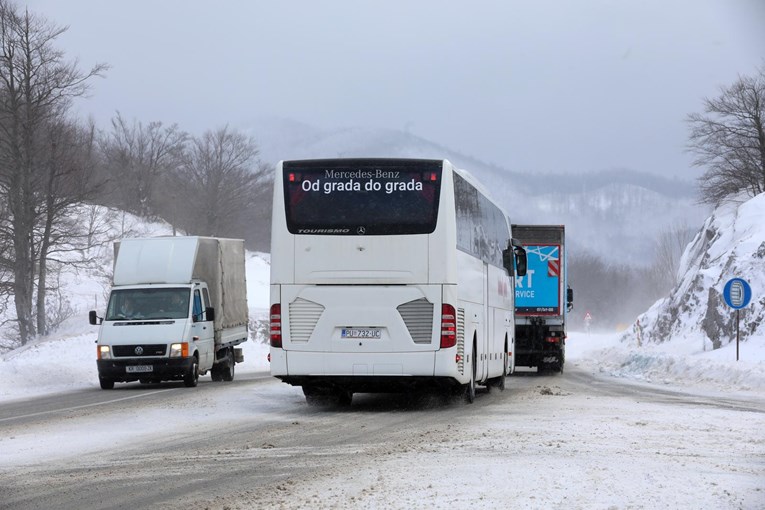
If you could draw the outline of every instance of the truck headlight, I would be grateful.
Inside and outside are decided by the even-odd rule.
[[[112,358],[111,353],[110,346],[106,345],[99,345],[97,348],[97,359],[101,360],[102,359],[110,359]]]
[[[188,357],[188,343],[182,342],[184,343],[174,343],[170,345],[170,350],[169,357]]]

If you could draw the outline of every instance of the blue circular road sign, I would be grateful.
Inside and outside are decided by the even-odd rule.
[[[727,282],[724,288],[723,296],[725,301],[728,306],[734,309],[740,309],[746,307],[749,303],[751,299],[751,288],[747,282],[740,278],[733,278]]]

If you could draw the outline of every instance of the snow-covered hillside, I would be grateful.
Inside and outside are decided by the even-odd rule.
[[[733,277],[746,279],[752,290],[751,304],[740,311],[740,337],[746,351],[765,348],[765,193],[742,202],[729,202],[717,208],[685,250],[678,273],[678,283],[667,298],[660,300],[649,310],[638,318],[640,328],[635,327],[624,336],[626,341],[637,342],[639,333],[642,343],[649,344],[683,341],[689,342],[700,350],[713,350],[736,341],[736,313],[724,303],[723,292],[725,285]]]

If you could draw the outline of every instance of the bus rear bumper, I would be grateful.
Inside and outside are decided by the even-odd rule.
[[[297,386],[316,385],[345,388],[353,392],[383,392],[406,391],[414,387],[426,387],[441,388],[457,386],[466,382],[455,361],[453,349],[433,351],[398,353],[333,353],[290,351],[271,348],[271,374],[286,383]]]
[[[313,376],[303,375],[305,376],[276,376],[285,383],[295,386],[309,387],[319,393],[331,393],[339,390],[354,393],[396,393],[434,390],[439,391],[455,389],[460,385],[454,378],[442,376],[437,377],[427,376]]]

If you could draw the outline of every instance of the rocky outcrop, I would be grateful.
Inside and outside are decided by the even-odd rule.
[[[723,298],[723,290],[728,280],[735,277],[746,279],[752,289],[752,300],[747,307],[739,311],[739,333],[741,341],[756,336],[765,338],[765,193],[741,203],[732,202],[718,207],[708,219],[683,254],[678,273],[678,281],[668,297],[661,300],[638,318],[642,343],[662,343],[673,339],[701,336],[709,347],[716,349],[730,342],[736,335],[736,312],[726,305]],[[625,333],[625,339],[637,340],[638,327]]]

